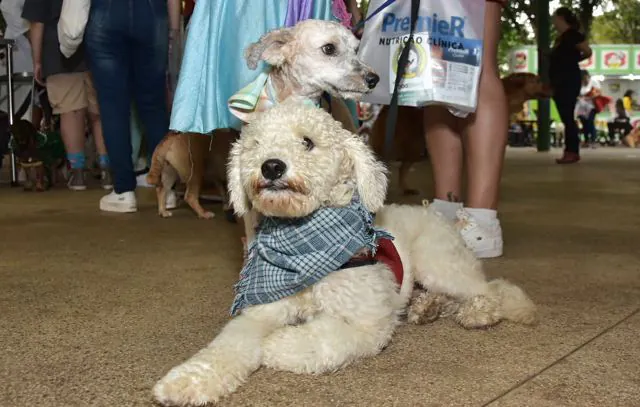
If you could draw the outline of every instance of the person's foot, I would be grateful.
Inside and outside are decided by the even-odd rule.
[[[502,231],[500,223],[498,219],[493,219],[485,224],[480,222],[464,209],[457,210],[457,221],[456,226],[469,249],[473,251],[477,258],[483,259],[486,258],[493,258],[502,256],[503,252],[503,246]]]
[[[100,177],[102,188],[106,190],[110,190],[113,189],[113,184],[111,174],[109,170],[107,169],[101,169],[100,173]]]
[[[556,159],[556,163],[559,164],[571,164],[576,163],[580,161],[580,157],[578,153],[568,152],[565,151],[562,157],[558,159]]]
[[[175,191],[173,190],[169,190],[166,195],[166,199],[165,203],[166,209],[175,209],[177,206],[177,196]]]
[[[124,192],[119,194],[114,191],[102,197],[100,201],[100,210],[108,212],[125,213],[137,212],[137,200],[134,192],[132,191]]]
[[[81,191],[86,190],[86,186],[84,176],[84,169],[79,168],[75,169],[71,169],[69,176],[68,182],[67,184],[69,189],[76,191]]]

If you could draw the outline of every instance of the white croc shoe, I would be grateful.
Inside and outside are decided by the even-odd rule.
[[[108,212],[125,213],[132,213],[137,211],[137,200],[134,192],[132,191],[121,193],[119,194],[114,191],[100,198],[100,210]]]
[[[502,256],[503,252],[503,246],[502,231],[500,223],[497,218],[488,225],[481,225],[467,210],[459,209],[456,214],[458,219],[456,226],[469,249],[473,251],[477,258],[483,259],[488,258],[493,258]]]

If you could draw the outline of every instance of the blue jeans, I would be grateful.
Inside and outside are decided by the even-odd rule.
[[[597,130],[595,124],[595,117],[597,113],[595,109],[592,109],[587,116],[580,115],[579,118],[582,124],[585,143],[596,143],[597,139]]]
[[[104,137],[110,160],[115,192],[120,193],[136,190],[136,182],[132,160],[131,125],[131,100],[135,101],[138,114],[145,131],[148,152],[152,152],[168,130],[169,120],[166,102],[166,75],[168,60],[168,16],[166,0],[92,0],[90,15],[84,39],[101,115]]]

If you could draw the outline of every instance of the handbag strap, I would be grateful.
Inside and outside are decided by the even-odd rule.
[[[420,7],[420,0],[411,0],[411,26],[408,40],[405,44],[398,61],[397,70],[393,92],[389,107],[386,124],[385,147],[384,152],[389,153],[393,146],[393,141],[395,133],[398,115],[398,96],[399,86],[402,81],[408,62],[411,45],[414,40],[414,34],[416,22],[417,21]]]

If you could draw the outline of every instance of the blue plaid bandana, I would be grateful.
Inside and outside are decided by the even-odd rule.
[[[347,207],[329,207],[321,208],[306,217],[296,219],[268,217],[263,218],[259,227],[254,241],[249,245],[247,261],[240,274],[240,280],[235,286],[236,297],[231,309],[231,315],[235,315],[242,309],[248,306],[270,303],[295,294],[314,284],[329,274],[337,270],[363,249],[369,249],[374,255],[378,239],[383,238],[394,239],[390,234],[373,226],[374,219],[356,196]]]

